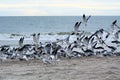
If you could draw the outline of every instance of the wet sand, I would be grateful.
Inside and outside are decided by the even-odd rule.
[[[73,59],[63,59],[59,62],[55,64],[47,64],[49,65],[44,64],[40,61],[42,60],[30,60],[29,62],[21,61],[5,61],[1,63],[0,64],[0,80],[120,80],[120,57],[105,57],[101,58],[91,57],[83,57],[85,58]]]

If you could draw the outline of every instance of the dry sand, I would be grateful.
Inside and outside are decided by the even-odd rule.
[[[59,62],[56,64],[51,64],[47,65],[42,63],[41,60],[32,60],[28,62],[22,61],[5,61],[1,63],[0,64],[0,80],[120,80],[120,57],[107,57],[101,58],[91,57],[87,58],[83,57],[85,58],[73,59],[64,59]]]

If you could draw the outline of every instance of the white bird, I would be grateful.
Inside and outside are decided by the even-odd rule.
[[[23,46],[24,37],[21,37],[19,41],[19,45],[21,49]]]
[[[76,22],[74,26],[74,29],[75,33],[79,31],[79,27],[82,22]]]
[[[31,35],[33,36],[33,40],[34,44],[37,44],[37,41],[36,34]]]
[[[83,16],[83,22],[85,25],[86,27],[87,25],[87,23],[91,16],[86,17],[84,13]]]
[[[39,32],[36,36],[35,32],[32,36],[33,36],[33,38],[34,44],[38,44],[39,42],[40,34]]]
[[[40,33],[38,33],[36,39],[39,44]]]
[[[47,54],[45,53],[43,53],[42,59],[43,63],[47,64],[51,64],[52,62],[49,58]]]

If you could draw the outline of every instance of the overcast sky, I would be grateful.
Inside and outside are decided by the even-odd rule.
[[[88,15],[106,15],[104,16],[109,15],[107,16],[112,15],[118,16],[119,14],[120,16],[120,0],[0,0],[0,16],[78,16],[83,14],[84,13]]]

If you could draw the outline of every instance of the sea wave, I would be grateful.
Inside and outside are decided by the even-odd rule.
[[[27,33],[12,33],[10,34],[0,34],[0,45],[8,44],[9,45],[17,45],[20,38],[22,37],[26,38],[25,39],[24,43],[32,43],[33,41],[33,39],[32,34],[27,34],[29,33],[25,34]],[[54,32],[44,33],[40,33],[40,42],[55,41],[58,39],[66,39],[64,38],[68,37],[68,34],[69,36],[72,32],[73,31],[69,32]],[[76,39],[74,35],[71,35],[70,39],[72,42],[75,38]],[[88,35],[92,33],[88,32],[85,32],[85,34],[89,34]]]
[[[19,40],[21,36],[22,37],[23,37],[27,40],[32,40],[32,34],[26,33],[11,33],[9,34],[5,33],[7,34],[3,33],[5,34],[0,34],[0,40]],[[50,40],[48,39],[52,40],[55,40],[57,38],[61,38],[61,39],[66,37],[72,33],[72,31],[70,32],[54,32],[44,33],[40,33],[40,38],[46,40],[44,39]],[[93,32],[85,32],[86,35],[89,35]],[[34,33],[33,32],[33,34],[34,34]],[[37,33],[36,32],[36,34],[37,34]]]

